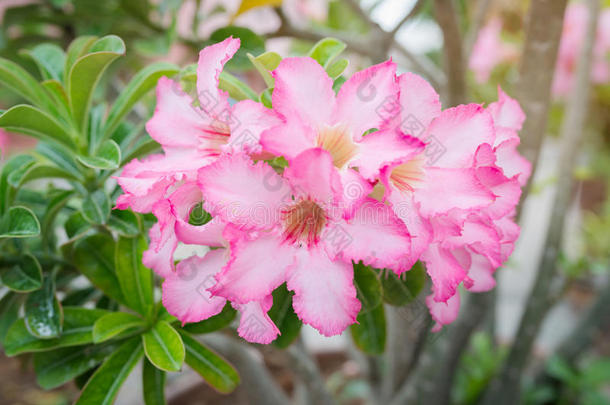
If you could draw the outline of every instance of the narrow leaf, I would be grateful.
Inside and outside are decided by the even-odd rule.
[[[8,131],[16,132],[31,136],[40,140],[58,143],[72,149],[74,144],[67,130],[51,115],[33,106],[21,104],[23,105],[17,105],[4,112],[0,117],[0,126]]]
[[[77,158],[79,162],[86,166],[91,168],[104,170],[117,169],[121,161],[121,152],[119,147],[114,140],[106,140],[101,145],[95,156],[80,156]]]
[[[111,203],[109,197],[102,189],[95,191],[87,196],[83,201],[81,211],[85,219],[91,223],[96,225],[99,224],[105,224],[110,214],[111,208]]]
[[[93,340],[96,344],[110,339],[129,329],[144,328],[146,325],[142,318],[132,314],[121,312],[113,312],[98,319],[94,325],[93,330]]]
[[[62,49],[57,45],[49,43],[44,43],[36,46],[30,50],[21,51],[20,54],[29,57],[37,66],[44,80],[54,80],[61,81],[63,74],[63,70],[65,62],[65,55]]]
[[[256,101],[258,100],[256,93],[246,84],[234,76],[228,73],[223,71],[220,75],[219,84],[219,88],[228,92],[230,96],[234,99],[238,101],[242,100],[249,99]]]
[[[19,292],[29,292],[39,289],[42,285],[42,271],[40,265],[34,256],[30,254],[25,254],[22,258],[20,262],[5,270],[2,274],[2,283],[11,290]]]
[[[346,48],[346,44],[338,39],[332,38],[324,38],[317,42],[310,51],[308,55],[317,61],[325,68],[327,68],[334,58],[340,54]]]
[[[160,370],[147,360],[143,362],[142,380],[143,384],[143,393],[145,405],[166,405],[165,394],[165,386],[166,374],[164,371]]]
[[[24,69],[12,61],[0,57],[0,84],[1,84],[13,92],[21,96],[35,105],[42,108],[48,108],[50,104],[50,101],[44,90],[37,80]]]
[[[115,257],[115,262],[118,279],[127,305],[139,313],[147,317],[151,316],[154,310],[153,291],[153,273],[142,264],[142,255],[147,246],[146,240],[143,235],[137,238],[130,238],[120,237],[116,244]]]
[[[272,343],[279,348],[286,348],[297,338],[301,329],[302,323],[294,311],[292,304],[292,298],[294,293],[288,290],[284,283],[273,292],[273,305],[268,313],[270,317],[281,332],[280,336]]]
[[[185,348],[181,338],[177,331],[166,322],[159,321],[147,332],[142,335],[144,349],[148,360],[158,368],[165,371],[180,371],[185,357]]]

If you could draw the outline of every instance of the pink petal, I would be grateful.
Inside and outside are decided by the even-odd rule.
[[[342,86],[337,96],[336,122],[347,124],[351,130],[354,139],[359,139],[368,130],[374,128],[380,129],[387,118],[379,110],[386,103],[396,103],[398,95],[398,85],[395,78],[396,64],[389,60],[355,73]]]
[[[324,205],[335,205],[342,201],[343,189],[338,171],[334,167],[331,155],[326,151],[320,148],[312,148],[298,155],[284,172],[284,177],[290,184],[296,197],[312,198],[317,202]]]
[[[389,165],[409,160],[423,151],[425,144],[416,138],[391,130],[379,131],[367,135],[359,142],[360,152],[351,164],[353,166],[358,168],[363,177],[370,181],[376,180],[379,176],[380,170]]]
[[[333,82],[320,64],[310,57],[293,57],[283,59],[272,74],[275,79],[275,85],[272,97],[273,108],[288,120],[298,119],[313,129],[316,130],[324,124],[332,124],[335,105],[335,95],[332,89]]]
[[[289,121],[262,132],[260,142],[263,149],[277,156],[284,156],[288,161],[292,161],[297,155],[308,149],[316,146],[316,132],[311,128],[301,123],[300,120],[289,120]]]
[[[425,179],[415,191],[414,196],[415,201],[420,204],[420,212],[425,216],[431,216],[437,214],[445,213],[454,208],[467,209],[475,209],[485,207],[491,205],[495,198],[494,194],[487,189],[477,178],[475,169],[457,169],[427,168],[425,172]],[[449,198],[442,198],[442,196],[452,196]]]
[[[467,289],[472,292],[483,292],[488,291],[494,288],[496,284],[493,274],[496,268],[486,257],[477,254],[473,254],[470,268],[468,270],[468,278],[473,282]]]
[[[204,208],[214,216],[219,216],[223,221],[235,224],[246,229],[267,229],[278,223],[280,208],[290,196],[290,192],[285,180],[276,173],[271,166],[263,162],[253,163],[247,155],[242,154],[224,155],[211,165],[201,168],[198,172],[198,183],[203,192],[205,201]]]
[[[494,132],[493,121],[490,114],[480,106],[476,104],[468,104],[444,110],[439,117],[432,121],[424,137],[426,144],[426,154],[429,158],[429,165],[447,168],[460,168],[472,166],[474,156],[480,144],[485,143],[493,144],[494,138]]]
[[[371,193],[373,186],[361,176],[359,172],[351,169],[347,169],[339,171],[343,190],[343,200],[345,207],[344,217],[347,219],[353,216],[355,210],[367,196]]]
[[[261,301],[257,302],[250,302],[246,304],[242,304],[234,305],[241,313],[240,323],[237,329],[239,336],[252,343],[268,344],[275,340],[280,333],[279,329],[270,318],[267,313],[273,304],[273,300],[271,294]]]
[[[177,317],[183,324],[204,320],[221,312],[226,302],[224,298],[210,295],[212,294],[207,290],[215,284],[214,275],[219,272],[225,264],[227,259],[225,249],[209,251],[204,257],[193,256],[183,260],[176,266],[176,271],[168,275],[162,286],[162,302],[169,313]]]
[[[471,250],[488,258],[495,267],[499,267],[502,261],[501,256],[500,237],[493,227],[486,224],[475,215],[470,215],[468,220],[464,224],[461,231],[461,235],[448,238],[444,240],[444,246],[450,246],[454,248],[468,246]]]
[[[494,167],[483,167],[476,169],[477,177],[481,182],[486,187],[496,196],[495,201],[484,211],[493,218],[497,219],[506,215],[513,211],[519,202],[521,191],[520,185],[516,178],[509,179],[498,169]]]
[[[296,313],[303,322],[310,325],[326,336],[330,336],[339,334],[355,321],[361,305],[356,296],[356,290],[353,284],[353,273],[352,264],[338,260],[333,262],[322,249],[301,249],[297,265],[289,270],[287,284],[288,288],[296,293],[293,298],[293,306]]]
[[[518,152],[517,147],[519,143],[518,139],[508,140],[502,143],[495,148],[497,159],[497,164],[503,171],[505,176],[510,177],[517,176],[520,185],[524,186],[527,182],[532,170],[531,163]]]
[[[261,133],[266,130],[280,124],[280,120],[273,111],[265,107],[260,103],[249,100],[243,100],[233,106],[231,117],[229,124],[231,134],[228,143],[223,149],[226,151],[245,151],[249,153],[260,152],[261,150],[260,141]]]
[[[236,53],[240,46],[240,39],[236,39],[229,37],[221,42],[206,47],[200,51],[197,69],[197,89],[199,102],[202,109],[208,114],[214,117],[219,117],[225,115],[230,108],[228,101],[228,94],[224,91],[218,89],[220,74],[226,62]]]
[[[290,245],[281,243],[281,238],[272,233],[266,233],[253,240],[245,237],[231,241],[231,258],[222,271],[217,277],[218,283],[212,290],[215,295],[219,295],[237,303],[246,303],[250,301],[258,301],[264,298],[285,281],[287,269],[295,264],[295,249]]]
[[[525,114],[516,100],[510,97],[498,86],[498,101],[490,104],[487,109],[491,113],[495,126],[507,128],[517,131],[521,130],[525,118]]]
[[[421,137],[434,118],[438,117],[441,112],[440,96],[426,80],[415,74],[408,72],[398,76],[398,82],[400,89],[400,121],[398,125],[401,131],[406,134],[416,137]]]
[[[430,311],[431,316],[436,322],[436,324],[432,330],[432,332],[439,332],[443,325],[447,325],[456,320],[459,313],[460,303],[460,296],[458,292],[445,302],[438,302],[433,299],[434,294],[430,295],[426,297],[426,303]]]
[[[369,198],[356,210],[354,217],[348,221],[335,225],[341,227],[345,233],[351,237],[352,241],[343,248],[340,254],[344,260],[357,262],[362,260],[364,264],[377,268],[389,268],[399,274],[411,267],[404,266],[415,262],[406,257],[410,249],[410,237],[403,222],[398,219],[390,206]],[[323,234],[322,241],[328,243]]]
[[[434,285],[434,300],[437,302],[444,302],[456,294],[458,284],[463,281],[466,276],[466,271],[460,265],[450,251],[442,247],[437,243],[432,243],[429,247],[422,255],[422,259]]]
[[[153,205],[153,213],[159,221],[149,230],[150,242],[148,250],[144,252],[142,260],[144,265],[152,269],[162,277],[166,277],[172,273],[174,269],[173,255],[178,243],[174,231],[175,218],[172,214],[170,204],[168,200],[162,200]]]

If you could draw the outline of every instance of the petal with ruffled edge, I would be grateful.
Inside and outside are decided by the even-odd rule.
[[[297,197],[310,198],[319,203],[329,206],[333,206],[341,203],[343,194],[343,187],[340,176],[336,168],[334,167],[331,155],[326,151],[320,148],[312,148],[298,155],[284,172],[284,177],[290,184],[294,193]]]
[[[459,313],[460,303],[460,296],[458,292],[445,302],[438,302],[433,299],[436,294],[432,294],[426,297],[426,303],[433,319],[436,323],[431,331],[436,332],[440,331],[443,325],[447,325],[456,320]]]
[[[193,256],[183,260],[176,266],[176,271],[168,275],[162,285],[162,303],[169,313],[175,316],[184,324],[204,320],[221,312],[226,302],[224,298],[210,295],[212,294],[207,290],[215,284],[214,275],[220,271],[227,261],[227,252],[223,249],[206,252],[205,257]]]
[[[287,287],[296,293],[293,298],[293,306],[296,313],[303,322],[310,325],[326,336],[331,336],[339,334],[355,321],[361,306],[353,283],[353,271],[352,264],[339,260],[332,261],[323,250],[316,248],[307,250],[302,248],[299,252],[298,263],[288,271]]]
[[[443,246],[455,248],[468,246],[471,250],[485,256],[496,267],[500,266],[502,261],[501,254],[500,237],[491,224],[487,224],[476,215],[472,214],[463,224],[460,236],[454,236],[446,238],[443,242]]]
[[[420,204],[420,211],[423,216],[430,216],[445,213],[454,208],[467,209],[475,209],[485,207],[491,205],[495,199],[495,195],[482,184],[477,177],[475,169],[449,169],[432,167],[434,168],[426,168],[424,181],[421,182],[414,192],[414,200]],[[450,198],[442,198],[445,196],[450,196]]]
[[[336,225],[342,227],[344,232],[351,237],[351,243],[347,244],[339,253],[344,260],[357,262],[362,260],[364,264],[377,268],[389,268],[398,274],[409,269],[408,263],[414,262],[405,257],[410,250],[411,239],[403,222],[398,219],[391,207],[368,197],[356,211],[354,217],[349,220]],[[322,240],[325,244],[329,241],[322,234]]]
[[[425,264],[426,269],[432,280],[434,287],[434,300],[437,302],[445,302],[456,293],[458,284],[463,281],[467,274],[449,250],[442,247],[437,243],[432,243],[422,255],[421,259]]]
[[[502,170],[505,176],[510,177],[517,176],[520,185],[524,186],[531,174],[532,167],[531,163],[518,152],[517,147],[519,144],[519,139],[512,139],[503,142],[495,148],[497,159],[497,164]]]
[[[516,131],[520,130],[525,119],[525,114],[517,101],[509,96],[498,86],[498,101],[490,104],[487,109],[491,114],[493,118],[495,126],[500,127],[508,128]]]
[[[360,151],[350,164],[352,166],[357,168],[364,178],[370,181],[376,180],[379,176],[381,170],[385,167],[392,164],[409,160],[424,150],[425,144],[418,139],[392,130],[379,131],[366,135],[359,143]]]
[[[496,284],[496,281],[493,276],[496,268],[486,257],[478,254],[471,254],[471,265],[468,271],[468,277],[471,281],[470,285],[466,287],[469,291],[476,292],[483,292],[488,291],[494,288]]]
[[[494,130],[493,121],[490,114],[478,104],[468,104],[444,110],[437,118],[432,121],[422,139],[427,143],[426,154],[430,159],[430,165],[446,168],[462,168],[471,166],[478,146],[483,143],[493,144],[494,138]]]
[[[440,115],[441,111],[440,97],[431,85],[423,78],[413,73],[408,72],[398,76],[398,83],[400,90],[399,102],[400,106],[399,122],[392,122],[404,133],[416,137],[420,137],[433,120]]]
[[[321,128],[325,124],[332,124],[335,107],[335,95],[332,89],[333,82],[319,63],[310,57],[292,57],[283,59],[278,66],[272,73],[275,80],[275,85],[272,97],[273,108],[287,120],[299,120],[314,130]]]
[[[279,222],[279,210],[290,198],[290,190],[285,180],[276,173],[273,168],[264,162],[253,163],[246,154],[233,154],[225,155],[212,164],[202,168],[198,172],[198,183],[203,192],[205,209],[214,216],[218,216],[226,222],[235,224],[245,229],[269,229]]]
[[[230,133],[229,143],[221,148],[225,151],[244,151],[248,153],[257,153],[261,152],[260,138],[262,132],[280,124],[280,120],[273,110],[266,108],[260,103],[249,100],[243,100],[234,105],[232,110],[231,117],[229,121]]]
[[[275,340],[280,333],[277,327],[267,314],[273,303],[273,297],[270,295],[258,302],[250,302],[246,304],[233,304],[241,313],[239,325],[237,330],[240,337],[252,343],[268,344]]]
[[[396,64],[389,60],[355,73],[342,85],[337,95],[336,113],[334,117],[336,122],[343,123],[349,127],[354,140],[359,140],[366,131],[373,128],[380,129],[387,119],[382,111],[386,104],[396,104],[398,97],[398,85],[395,78]]]
[[[373,186],[361,176],[359,172],[351,169],[347,169],[339,171],[343,190],[343,201],[345,205],[343,215],[346,220],[353,217],[355,210],[362,202],[373,190]]]
[[[271,128],[262,132],[260,142],[264,150],[269,152],[277,156],[283,156],[290,162],[297,156],[304,151],[308,149],[316,146],[316,138],[317,134],[315,130],[305,125],[298,120],[290,120],[277,126]]]
[[[481,167],[476,170],[478,180],[496,196],[495,201],[484,211],[494,219],[503,217],[513,211],[518,204],[521,193],[521,188],[517,178],[508,178],[498,169],[494,167]]]
[[[281,243],[281,238],[273,233],[264,233],[253,240],[245,236],[230,241],[231,258],[222,271],[216,276],[218,282],[211,291],[215,294],[226,298],[233,302],[240,303],[246,303],[250,301],[258,301],[264,298],[285,281],[287,269],[295,264],[295,250],[292,245]]]
[[[213,117],[219,117],[227,114],[230,109],[228,98],[228,94],[224,91],[218,88],[220,74],[226,62],[230,60],[240,47],[240,39],[236,39],[229,37],[221,42],[208,46],[200,51],[197,69],[197,89],[199,102],[202,109],[208,114]]]
[[[153,213],[158,220],[149,231],[150,241],[149,248],[144,252],[142,260],[144,265],[152,269],[163,278],[173,273],[174,265],[173,256],[178,243],[174,231],[175,218],[172,213],[170,204],[168,200],[162,200],[153,205]]]

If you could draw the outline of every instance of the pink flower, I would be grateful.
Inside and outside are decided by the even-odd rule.
[[[481,29],[475,42],[469,62],[469,68],[473,70],[475,74],[475,78],[478,83],[483,83],[487,82],[493,69],[498,65],[515,59],[517,52],[514,46],[501,40],[502,22],[499,18],[493,18]]]
[[[263,299],[284,282],[294,292],[293,307],[300,318],[327,336],[338,334],[355,321],[360,308],[353,282],[352,259],[379,268],[397,266],[410,242],[410,238],[405,228],[388,206],[371,199],[366,200],[354,210],[353,217],[346,220],[346,211],[350,209],[343,201],[344,187],[330,153],[320,148],[311,148],[293,157],[289,166],[281,176],[264,162],[253,163],[243,154],[225,155],[213,164],[199,170],[199,184],[203,192],[206,210],[231,225],[224,232],[230,244],[230,258],[226,266],[216,276],[217,284],[209,291],[234,303],[242,304]]]
[[[239,39],[228,38],[222,42],[206,47],[200,52],[197,76],[198,107],[193,105],[193,99],[183,92],[179,84],[166,78],[160,78],[157,88],[157,106],[153,116],[146,126],[148,132],[163,148],[163,154],[153,155],[141,161],[135,160],[126,165],[121,176],[116,179],[125,193],[117,199],[117,208],[124,209],[129,207],[138,212],[151,212],[155,203],[165,197],[176,183],[195,179],[197,169],[214,161],[222,152],[236,150],[254,153],[260,152],[259,138],[262,131],[278,122],[273,112],[260,104],[251,100],[243,100],[233,105],[229,104],[228,93],[218,89],[219,76],[224,65],[237,51],[240,43]]]

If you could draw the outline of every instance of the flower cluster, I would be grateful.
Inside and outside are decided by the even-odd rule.
[[[476,293],[494,288],[493,272],[510,256],[520,228],[514,223],[515,209],[531,166],[516,151],[524,115],[517,102],[499,90],[499,101],[486,107],[471,103],[442,111],[438,95],[426,81],[410,72],[397,76],[395,63],[388,61],[356,73],[335,93],[332,80],[314,59],[307,57],[285,58],[273,72],[272,110],[250,100],[230,103],[227,94],[218,89],[219,72],[239,47],[239,40],[231,38],[201,50],[197,74],[198,99],[195,103],[175,82],[162,77],[157,87],[157,108],[146,129],[162,146],[164,153],[130,163],[117,180],[124,191],[116,206],[154,214],[159,221],[150,230],[151,243],[142,260],[163,278],[163,302],[169,312],[185,323],[200,321],[219,313],[228,301],[241,313],[238,333],[251,342],[270,343],[280,332],[266,313],[273,304],[272,291],[284,283],[293,293],[293,308],[300,319],[327,336],[336,335],[355,322],[361,307],[354,284],[353,262],[402,274],[421,259],[433,281],[433,293],[426,300],[438,328],[455,320],[459,306],[458,285]],[[204,257],[191,256],[174,267],[174,252],[179,242],[212,247]],[[197,213],[208,215],[198,224],[192,224]]]

